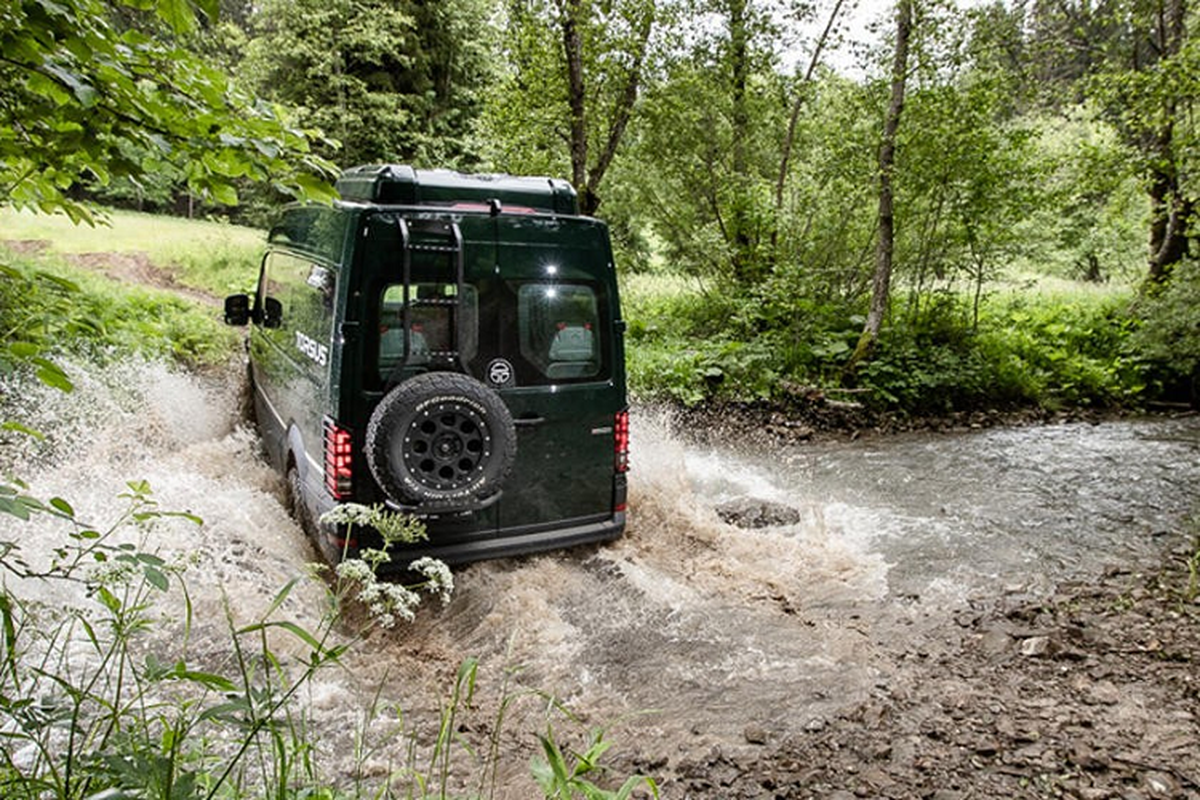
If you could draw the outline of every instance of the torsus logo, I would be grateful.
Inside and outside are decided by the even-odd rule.
[[[328,347],[298,331],[295,334],[295,341],[297,349],[318,365],[323,366],[327,365],[328,353]]]

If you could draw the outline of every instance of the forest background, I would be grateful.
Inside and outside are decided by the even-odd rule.
[[[1200,370],[1200,272],[1195,260],[1198,143],[1194,107],[1200,83],[1199,15],[1182,0],[1035,0],[958,5],[950,0],[902,0],[886,5],[832,0],[246,0],[8,0],[0,13],[0,203],[92,220],[95,204],[261,225],[286,196],[326,199],[336,167],[379,162],[568,177],[587,212],[606,219],[613,230],[625,295],[632,385],[640,395],[690,404],[721,401],[792,406],[830,397],[910,415],[1024,407],[1125,407],[1195,401]],[[851,34],[852,19],[872,22],[867,44]]]

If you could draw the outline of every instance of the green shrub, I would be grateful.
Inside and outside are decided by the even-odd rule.
[[[1200,262],[1188,261],[1177,266],[1167,284],[1143,299],[1137,310],[1141,324],[1128,342],[1130,355],[1144,367],[1153,383],[1154,394],[1169,398],[1184,398],[1196,404],[1200,384]]]
[[[43,258],[11,257],[0,261],[0,341],[9,355],[0,350],[0,368],[10,368],[16,359],[13,350],[83,354],[102,358],[106,352],[133,353],[149,357],[164,357],[189,366],[203,366],[224,362],[235,349],[237,336],[220,321],[218,308],[203,306],[166,292],[123,285],[109,279]]]
[[[1135,326],[1118,302],[1084,304],[1040,299],[1036,302],[1002,300],[987,305],[977,330],[943,321],[931,327],[910,327],[903,318],[889,328],[881,338],[875,359],[861,370],[863,384],[873,390],[876,402],[887,408],[925,414],[982,408],[1112,406],[1137,402],[1146,386],[1140,368],[1124,353]]]

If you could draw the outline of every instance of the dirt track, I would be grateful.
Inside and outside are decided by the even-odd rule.
[[[1200,605],[1185,598],[1191,579],[1186,558],[1196,551],[1188,547],[1170,555],[1161,575],[1108,574],[1099,584],[1064,586],[1046,603],[1003,603],[958,614],[952,626],[919,632],[907,645],[882,644],[892,657],[889,673],[881,676],[867,701],[810,730],[775,742],[762,731],[746,729],[747,747],[676,763],[630,763],[664,777],[663,798],[837,798],[864,797],[957,799],[1014,797],[1143,798],[1200,798]]]

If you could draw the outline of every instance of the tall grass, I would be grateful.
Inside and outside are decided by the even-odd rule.
[[[117,210],[105,211],[98,226],[73,225],[68,218],[0,208],[0,241],[46,241],[52,253],[68,255],[86,253],[144,253],[154,265],[167,271],[181,284],[217,296],[250,290],[257,278],[259,262],[265,241],[264,231],[221,222],[194,220]]]

